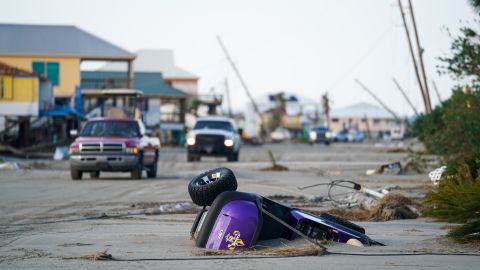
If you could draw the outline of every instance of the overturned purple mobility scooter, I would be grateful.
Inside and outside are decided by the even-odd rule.
[[[217,168],[201,174],[191,180],[188,187],[189,193],[194,203],[204,207],[198,214],[191,229],[191,236],[196,240],[196,246],[209,249],[223,249],[230,250],[253,247],[258,241],[280,238],[292,240],[299,236],[306,237],[311,241],[326,240],[345,243],[352,239],[365,245],[383,245],[371,239],[366,235],[364,228],[340,218],[326,213],[316,216],[295,208],[290,207],[253,193],[237,192],[237,181],[232,171],[227,168]]]

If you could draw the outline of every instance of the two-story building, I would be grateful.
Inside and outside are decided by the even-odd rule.
[[[115,61],[124,62],[126,66],[126,82],[130,89],[133,85],[133,68],[132,63],[135,58],[135,55],[119,47],[75,26],[59,25],[4,24],[0,24],[0,61],[11,66],[38,74],[52,82],[55,97],[57,101],[63,101],[69,103],[75,92],[76,87],[80,86],[81,80],[80,64],[85,61]]]

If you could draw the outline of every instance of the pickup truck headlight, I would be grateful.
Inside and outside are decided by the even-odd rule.
[[[335,135],[331,132],[326,132],[325,134],[326,138],[330,138],[335,137],[332,135]]]
[[[311,131],[309,134],[309,136],[310,140],[315,141],[317,138],[317,133],[315,131]]]
[[[195,137],[191,137],[187,138],[187,145],[191,145],[189,146],[195,145],[196,142]]]
[[[126,150],[126,153],[133,154],[138,154],[139,150],[138,147],[134,146],[135,147],[128,147],[124,150]]]
[[[232,147],[234,145],[234,141],[231,139],[225,139],[224,141],[224,145],[227,147]]]

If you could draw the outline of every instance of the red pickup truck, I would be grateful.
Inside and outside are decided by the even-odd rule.
[[[131,172],[131,179],[141,179],[143,170],[146,170],[148,177],[153,178],[157,176],[157,165],[160,147],[160,142],[158,138],[148,137],[146,134],[146,130],[141,120],[129,119],[101,118],[96,118],[86,122],[78,136],[69,148],[71,178],[74,180],[80,180],[84,172],[89,172],[91,178],[98,178],[101,171],[112,171]]]

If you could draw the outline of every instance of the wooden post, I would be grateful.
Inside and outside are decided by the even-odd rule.
[[[401,1],[402,0],[398,0],[398,3],[404,27],[407,38],[408,43],[410,52],[412,59],[417,80],[422,96],[426,113],[430,113],[431,112],[427,98],[426,94],[424,90],[422,82],[417,64],[412,44],[410,36],[410,33],[408,29],[403,8]]]
[[[410,106],[414,112],[417,117],[419,115],[415,107],[411,101],[401,87],[395,78],[394,77],[392,78],[394,83],[397,87],[398,89],[406,100],[407,102]]]
[[[429,108],[430,113],[432,109],[430,94],[429,93],[428,81],[427,80],[425,69],[423,58],[423,48],[421,47],[417,28],[416,23],[416,21],[411,0],[409,0],[409,5],[411,13],[411,16],[413,27],[414,32],[416,40],[417,48],[417,52],[419,56],[420,66],[421,71],[422,73],[424,89],[425,94]]]
[[[128,60],[128,71],[127,69],[128,75],[127,84],[127,88],[132,89],[133,89],[134,72],[133,71],[133,60]]]

